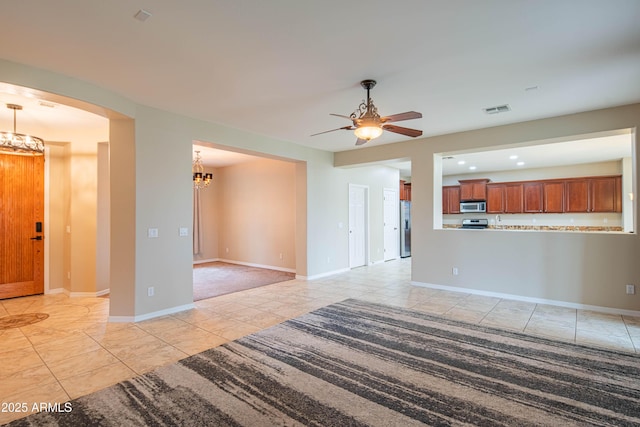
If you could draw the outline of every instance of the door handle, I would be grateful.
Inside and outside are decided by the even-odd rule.
[[[31,240],[35,240],[40,241],[42,240],[42,236],[35,236],[37,237],[32,237]]]

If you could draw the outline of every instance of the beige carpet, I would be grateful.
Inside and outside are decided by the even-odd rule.
[[[280,271],[221,262],[213,262],[195,265],[193,271],[194,301],[210,298],[217,296],[271,284],[294,279],[296,274]]]

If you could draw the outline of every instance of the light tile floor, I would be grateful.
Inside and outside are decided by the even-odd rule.
[[[294,280],[196,302],[196,309],[137,323],[108,323],[109,298],[70,298],[61,294],[20,298],[0,301],[0,316],[41,311],[51,316],[42,322],[25,327],[0,331],[0,424],[30,414],[34,404],[62,402],[79,397],[178,360],[346,298],[355,298],[413,309],[469,322],[629,352],[640,353],[640,317],[624,316],[413,286],[410,282],[410,258],[352,270],[346,273],[311,281]]]

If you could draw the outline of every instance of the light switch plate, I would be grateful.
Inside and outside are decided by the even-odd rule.
[[[186,227],[180,227],[179,230],[179,236],[182,237],[187,237],[188,235],[188,228]]]
[[[158,238],[159,233],[158,232],[158,228],[149,228],[148,231],[148,238]]]

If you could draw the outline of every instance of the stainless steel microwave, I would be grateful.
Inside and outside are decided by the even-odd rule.
[[[463,213],[475,213],[482,212],[482,213],[486,212],[486,202],[480,201],[476,201],[474,202],[461,202],[460,205],[460,212]]]

